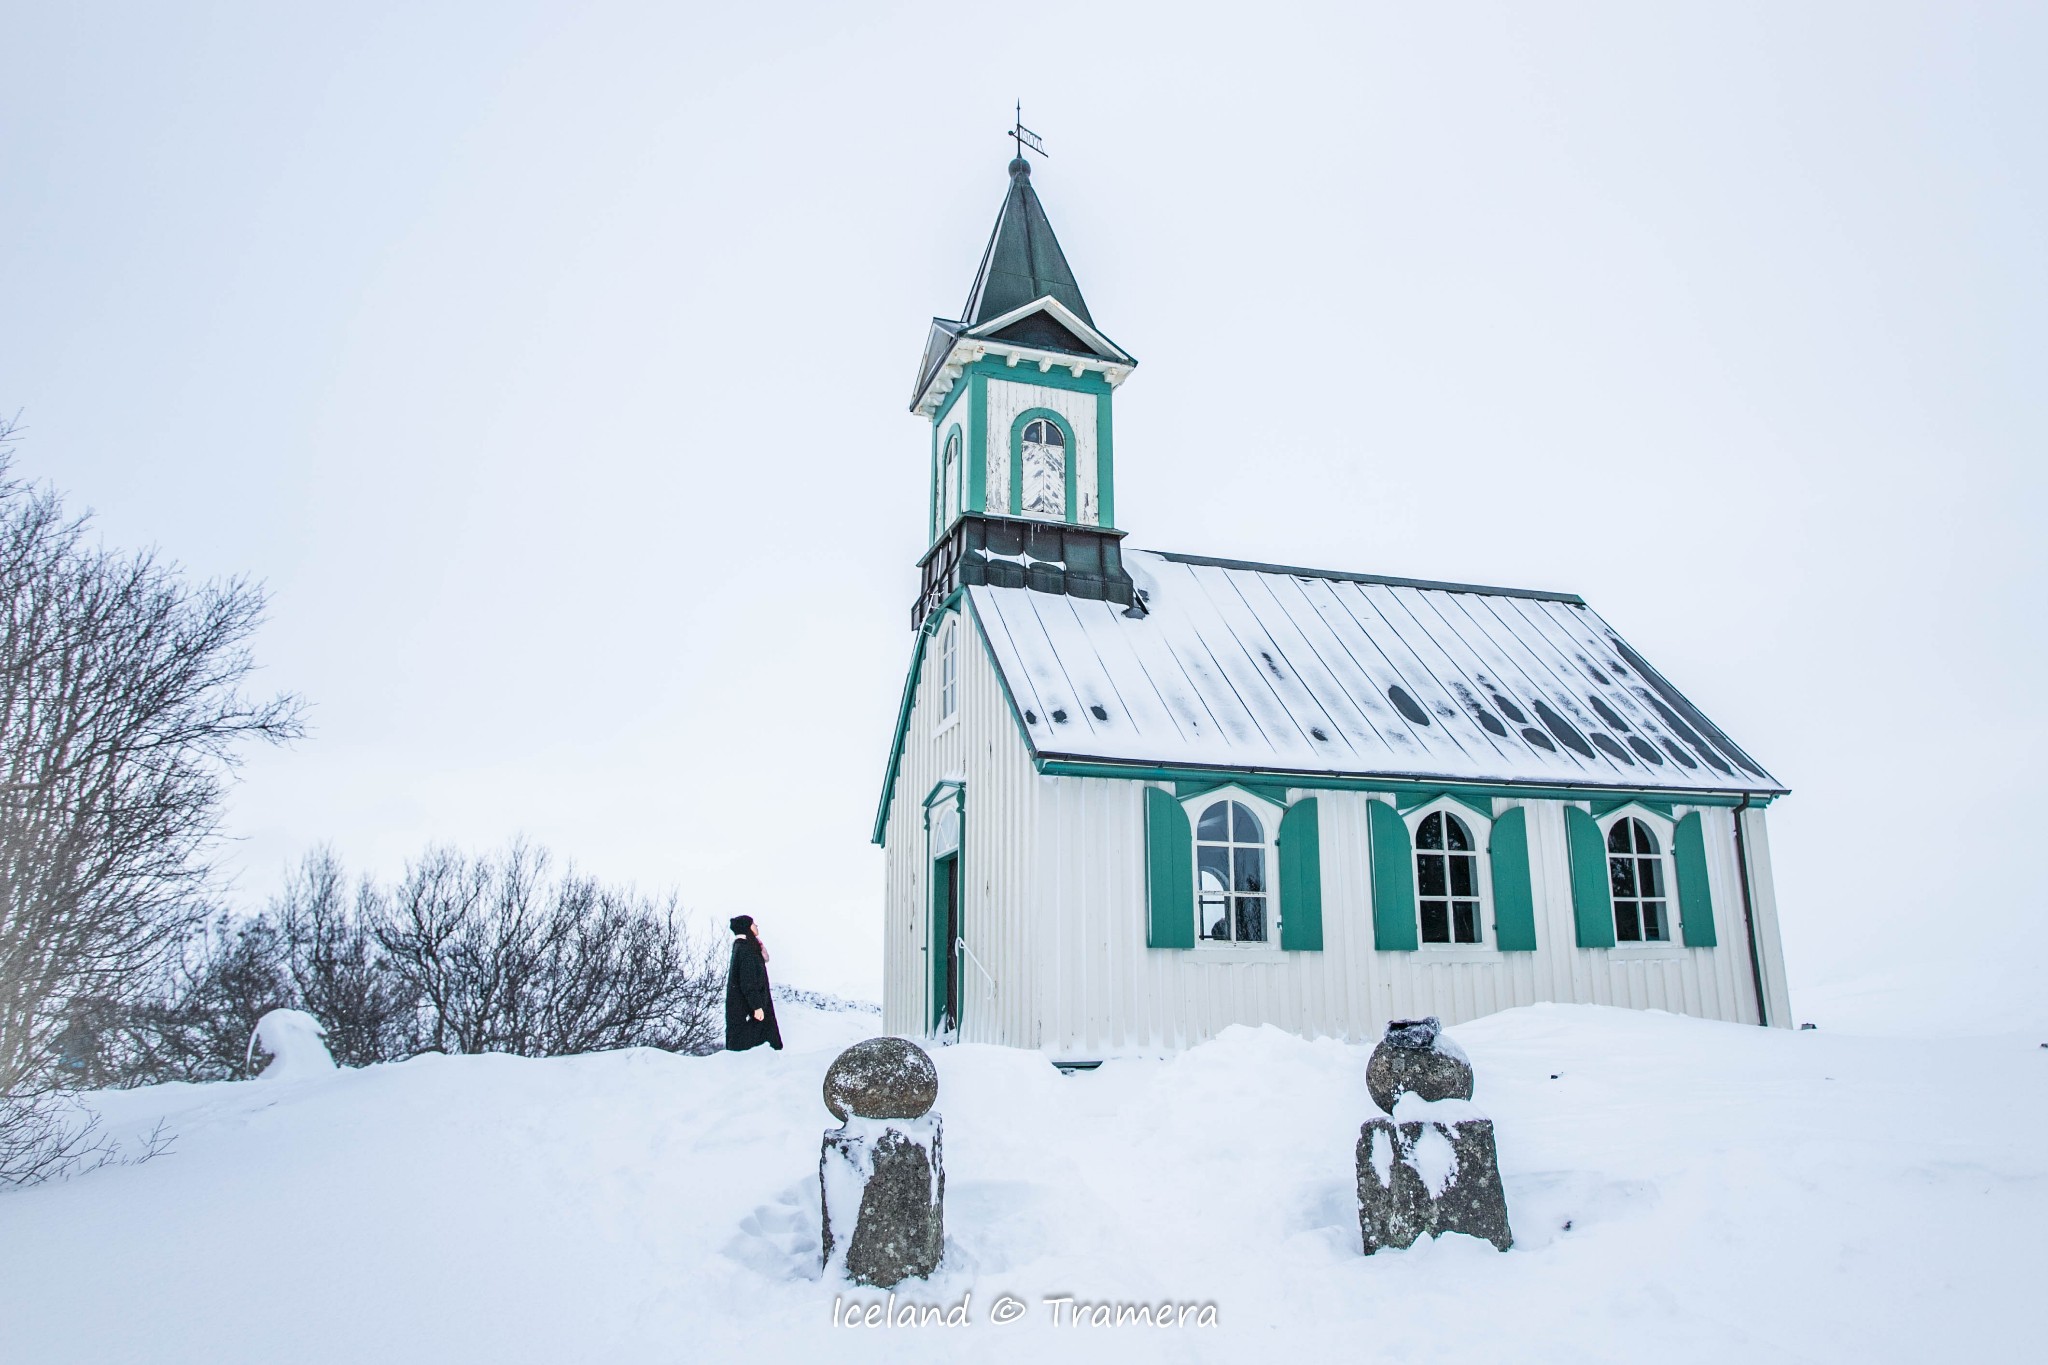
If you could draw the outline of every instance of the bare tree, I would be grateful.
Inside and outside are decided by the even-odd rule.
[[[314,1014],[326,1027],[326,1043],[337,1061],[346,1066],[360,1066],[409,1056],[421,1049],[420,991],[393,963],[378,942],[375,930],[384,917],[382,898],[373,884],[363,880],[350,894],[341,865],[330,849],[319,849],[304,860],[269,909],[268,917],[277,927],[296,1006]]]
[[[86,518],[68,513],[55,493],[9,478],[11,423],[0,421],[0,1101],[15,1101],[63,1083],[59,1041],[73,1021],[75,1000],[126,1000],[203,916],[209,858],[226,781],[244,740],[282,741],[299,733],[299,703],[289,696],[249,697],[244,690],[254,666],[245,647],[265,608],[261,590],[241,578],[195,585],[151,552],[119,553],[88,542]]]

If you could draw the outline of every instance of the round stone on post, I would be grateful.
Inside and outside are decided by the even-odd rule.
[[[938,1084],[936,1068],[922,1048],[903,1038],[879,1037],[860,1042],[842,1052],[828,1070],[822,1087],[825,1106],[842,1123],[851,1115],[872,1119],[913,1119],[925,1115],[936,1103]]]
[[[1427,1101],[1472,1099],[1475,1079],[1469,1060],[1453,1041],[1442,1034],[1440,1020],[1433,1016],[1421,1020],[1390,1020],[1386,1033],[1368,1060],[1366,1082],[1373,1101],[1385,1112],[1391,1115],[1400,1094],[1408,1091]]]
[[[825,1133],[820,1157],[821,1259],[826,1275],[842,1274],[854,1282],[888,1289],[908,1278],[931,1276],[942,1258],[944,1180],[942,1119],[933,1109],[939,1085],[935,1066],[921,1047],[901,1038],[879,1037],[849,1047],[830,1065],[823,1086],[824,1103],[843,1126]]]

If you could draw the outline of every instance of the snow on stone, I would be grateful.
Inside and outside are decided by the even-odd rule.
[[[329,1075],[321,1085],[170,1085],[90,1096],[111,1140],[129,1142],[162,1120],[177,1140],[170,1156],[0,1196],[0,1305],[8,1360],[407,1365],[602,1360],[1235,1362],[1281,1355],[1308,1360],[1745,1363],[2028,1359],[2038,1354],[2039,1228],[2048,1221],[2048,1053],[2036,1035],[1922,1041],[1758,1029],[1595,1006],[1536,1006],[1457,1025],[1494,1123],[1516,1244],[1506,1255],[1462,1236],[1361,1256],[1353,1163],[1361,1123],[1375,1112],[1362,1082],[1368,1047],[1239,1026],[1170,1059],[1119,1060],[1067,1077],[1037,1053],[968,1044],[935,1050],[945,1128],[947,1256],[935,1279],[897,1287],[901,1304],[970,1305],[968,1327],[890,1330],[832,1327],[833,1308],[887,1299],[819,1276],[819,1168],[824,1070],[873,1020],[791,1004],[780,1012],[788,1050],[686,1057],[638,1049],[566,1059],[431,1056]],[[1213,1303],[1215,1328],[1050,1328],[1046,1298],[1085,1303]],[[1970,1098],[1971,1123],[1944,1123],[1927,1110],[1928,1077]],[[1003,1294],[1028,1310],[1007,1327],[988,1321]],[[261,1263],[261,1293],[224,1269]]]
[[[335,1071],[337,1067],[324,1042],[325,1028],[312,1014],[296,1009],[273,1009],[259,1019],[250,1039],[249,1054],[252,1060],[258,1049],[272,1058],[261,1072],[260,1079],[270,1081],[302,1079]]]

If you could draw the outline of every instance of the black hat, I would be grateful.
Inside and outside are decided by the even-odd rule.
[[[733,917],[729,920],[729,928],[735,935],[746,934],[752,930],[754,921],[750,915],[741,914]]]

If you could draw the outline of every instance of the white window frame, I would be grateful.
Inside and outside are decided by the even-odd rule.
[[[1232,960],[1271,959],[1279,962],[1286,957],[1280,947],[1282,914],[1279,892],[1278,831],[1285,807],[1231,784],[1179,800],[1189,820],[1194,900],[1188,911],[1195,917],[1195,952],[1216,954]],[[1201,814],[1219,800],[1236,801],[1248,807],[1261,823],[1269,889],[1262,893],[1266,901],[1266,938],[1262,941],[1220,941],[1203,937],[1198,832]]]
[[[935,736],[958,724],[960,712],[959,623],[957,616],[949,616],[939,629],[935,680],[937,719],[932,732]]]
[[[942,534],[959,518],[962,509],[966,453],[963,434],[959,423],[954,423],[941,441],[940,470],[940,507],[939,528]],[[954,456],[949,462],[948,454]]]
[[[1461,955],[1492,960],[1498,956],[1493,889],[1491,878],[1490,837],[1493,815],[1486,815],[1451,797],[1440,797],[1402,815],[1409,837],[1410,870],[1416,884],[1417,951],[1433,956],[1455,958]],[[1422,892],[1418,858],[1427,851],[1419,846],[1419,829],[1430,814],[1447,813],[1459,819],[1473,835],[1479,907],[1478,917],[1479,941],[1475,943],[1433,943],[1422,939],[1421,915]]]
[[[1610,879],[1610,922],[1615,932],[1615,946],[1610,951],[1628,955],[1654,957],[1682,956],[1684,951],[1679,920],[1674,849],[1675,821],[1654,810],[1632,802],[1597,817],[1596,825],[1600,832],[1604,874]],[[1664,893],[1666,938],[1661,940],[1624,941],[1619,937],[1619,924],[1612,921],[1611,865],[1609,861],[1614,855],[1608,844],[1614,825],[1628,818],[1640,820],[1649,827],[1658,844],[1657,856]]]

